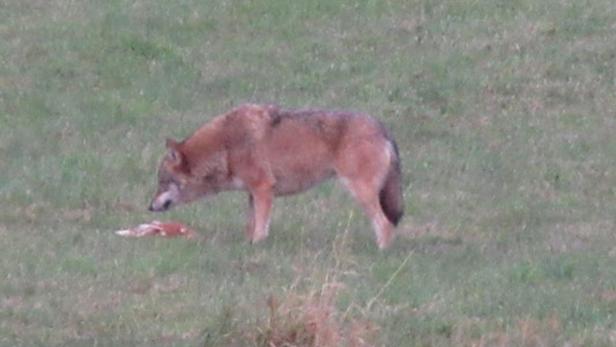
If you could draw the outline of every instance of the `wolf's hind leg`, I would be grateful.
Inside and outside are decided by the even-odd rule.
[[[393,239],[394,235],[394,226],[386,217],[380,205],[378,191],[374,186],[370,186],[363,182],[353,181],[343,178],[343,180],[353,196],[358,202],[366,214],[371,220],[376,237],[377,243],[380,249],[384,249],[388,247]]]
[[[364,175],[355,175],[354,177],[342,176],[340,178],[344,185],[359,204],[365,213],[370,219],[376,236],[377,243],[380,249],[384,249],[388,247],[393,239],[395,226],[391,223],[385,214],[381,206],[379,194],[381,184],[379,177]]]
[[[246,228],[246,236],[249,241],[252,242],[255,228],[255,218],[254,199],[252,194],[249,194],[248,197],[249,207],[247,216],[248,220],[248,222]]]
[[[379,248],[383,249],[389,247],[394,235],[394,226],[385,215],[380,202],[380,193],[390,165],[392,153],[390,145],[383,139],[374,139],[370,141],[358,141],[346,147],[337,160],[337,165],[336,169],[338,177],[363,209],[367,216],[371,219]]]

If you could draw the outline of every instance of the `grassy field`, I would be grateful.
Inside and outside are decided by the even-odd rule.
[[[611,346],[616,344],[616,7],[612,0],[531,0],[247,1],[70,1],[0,0],[0,222],[0,346]],[[244,239],[246,196],[233,192],[159,216],[145,211],[156,184],[155,171],[167,137],[182,138],[208,119],[242,102],[272,102],[289,107],[311,106],[366,111],[383,120],[397,138],[402,158],[407,210],[393,248],[379,253],[369,223],[339,184],[331,182],[305,194],[276,201],[269,240],[251,247]],[[123,239],[112,232],[155,218],[180,220],[198,229],[204,240]]]

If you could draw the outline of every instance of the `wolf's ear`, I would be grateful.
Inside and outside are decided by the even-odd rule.
[[[179,146],[179,142],[176,141],[176,140],[169,138],[167,138],[166,141],[166,148],[170,149],[173,148],[177,148]]]
[[[167,154],[167,158],[172,165],[176,166],[182,164],[183,160],[183,155],[181,152],[179,147],[180,147],[178,142],[172,139],[167,139],[166,142],[166,146],[168,151]]]

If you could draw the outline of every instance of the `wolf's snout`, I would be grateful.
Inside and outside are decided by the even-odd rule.
[[[162,212],[167,210],[171,207],[172,203],[172,201],[170,200],[166,200],[161,204],[157,204],[156,201],[152,202],[152,203],[148,208],[149,211],[152,212]]]
[[[169,209],[169,206],[170,208],[172,201],[170,200],[168,200],[164,202],[162,210],[164,211],[165,210]]]
[[[177,200],[178,193],[176,188],[171,189],[161,193],[157,193],[149,206],[148,210],[154,212],[160,212],[168,210]]]
[[[154,204],[155,203],[151,203],[148,207],[148,211],[153,212],[159,212],[160,210],[155,207]]]
[[[150,205],[147,209],[151,212],[162,212],[168,210],[171,206],[173,202],[172,200],[168,199],[160,201],[160,199],[155,199]]]

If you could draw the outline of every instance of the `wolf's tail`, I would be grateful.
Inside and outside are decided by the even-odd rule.
[[[397,145],[393,139],[390,142],[393,148],[393,157],[391,161],[389,170],[386,177],[384,184],[380,192],[379,197],[381,208],[388,219],[393,225],[397,225],[403,216],[404,205],[404,201],[402,193],[401,170],[400,160]]]

